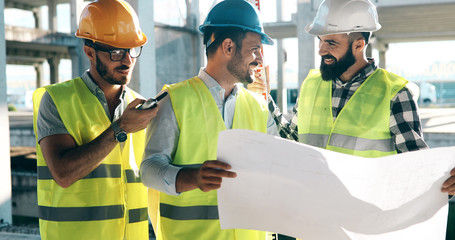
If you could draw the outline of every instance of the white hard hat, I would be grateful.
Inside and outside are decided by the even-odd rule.
[[[308,33],[316,36],[334,34],[356,32],[371,32],[379,30],[381,26],[378,21],[378,15],[375,6],[368,0],[324,0],[319,7],[317,14],[312,23],[308,24],[305,29]]]

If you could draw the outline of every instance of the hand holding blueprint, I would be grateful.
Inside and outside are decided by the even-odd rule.
[[[330,151],[247,130],[228,130],[220,133],[218,144],[218,160],[224,161],[232,165],[232,170],[238,174],[235,179],[223,179],[222,187],[218,191],[218,205],[221,229],[233,228],[254,229],[284,234],[308,240],[388,239],[416,239],[428,240],[445,239],[448,196],[440,191],[443,182],[450,176],[449,172],[455,165],[455,147],[431,149],[378,158],[363,158]]]

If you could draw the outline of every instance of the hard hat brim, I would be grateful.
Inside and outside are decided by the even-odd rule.
[[[339,34],[357,32],[374,32],[379,30],[382,26],[378,24],[373,28],[350,29],[334,29],[330,30],[323,26],[314,23],[310,23],[305,27],[305,31],[309,34],[316,36],[322,36],[335,34]]]
[[[205,28],[208,27],[235,27],[244,30],[256,33],[260,35],[261,35],[261,41],[263,44],[270,45],[274,45],[274,41],[266,34],[256,29],[250,28],[247,27],[234,24],[203,24],[199,26],[199,31],[202,33],[204,33]]]

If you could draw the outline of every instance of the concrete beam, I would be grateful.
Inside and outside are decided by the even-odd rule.
[[[0,222],[12,224],[12,217],[11,198],[12,196],[11,181],[10,146],[9,123],[7,101],[6,65],[6,43],[4,33],[4,31],[0,31],[0,140],[0,156],[2,156],[2,161],[0,161],[0,181],[2,185],[0,188]],[[5,29],[4,18],[4,11],[0,11],[0,29]],[[4,9],[4,1],[0,1],[0,9]]]
[[[7,41],[21,42],[32,43],[37,43],[54,45],[67,46],[67,47],[76,46],[79,40],[73,35],[66,33],[54,33],[50,31],[38,29],[34,29],[23,27],[14,26],[6,25],[4,29],[5,29],[5,37]]]
[[[16,42],[6,41],[6,48],[7,54],[9,59],[24,59],[24,62],[28,61],[31,59],[37,59],[37,61],[41,61],[42,59],[46,59],[54,57],[69,59],[70,55],[68,51],[68,47],[55,45],[39,44]]]
[[[35,8],[47,5],[48,4],[48,0],[4,0],[4,4],[5,8],[15,8],[24,10],[28,10],[30,11]],[[55,0],[57,4],[66,3],[68,3],[69,0]]]
[[[286,22],[285,22],[264,23],[264,30],[271,38],[276,39],[293,38],[297,36],[297,24],[293,21],[288,21]]]
[[[299,52],[298,67],[298,91],[300,91],[300,87],[310,70],[315,68],[315,50],[316,52],[314,41],[315,38],[313,36],[306,33],[305,28],[306,25],[311,22],[315,15],[310,0],[299,0],[297,7],[297,16],[296,20],[297,24],[298,50]]]

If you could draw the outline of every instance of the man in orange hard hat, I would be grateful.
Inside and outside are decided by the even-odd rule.
[[[89,3],[82,12],[76,36],[84,41],[84,52],[90,60],[90,68],[80,77],[64,82],[37,89],[34,94],[34,124],[37,142],[38,200],[40,231],[42,240],[55,239],[110,239],[149,240],[147,209],[147,190],[140,181],[138,169],[145,145],[145,129],[150,120],[155,117],[158,108],[143,110],[135,108],[145,100],[137,93],[125,86],[130,82],[136,59],[140,56],[142,47],[147,41],[145,34],[141,31],[136,13],[127,2],[120,0],[100,0]]]

